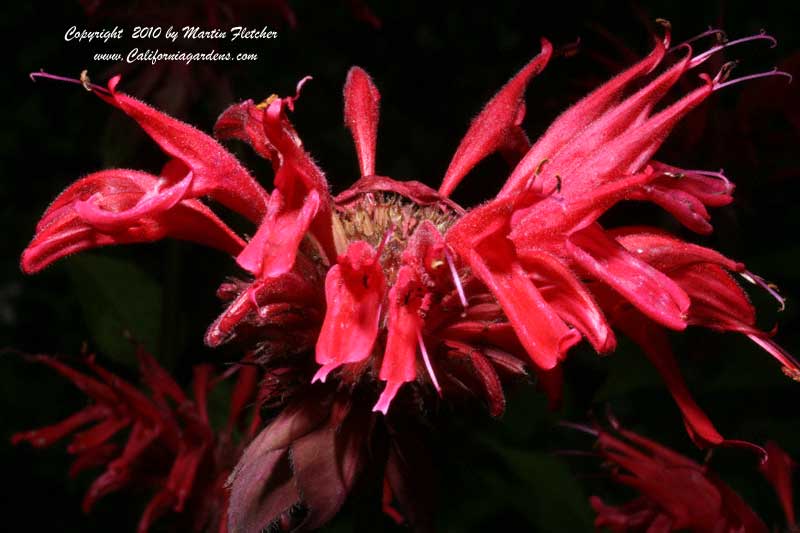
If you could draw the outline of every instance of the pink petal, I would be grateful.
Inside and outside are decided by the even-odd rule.
[[[560,317],[580,331],[592,345],[598,353],[604,354],[613,351],[616,346],[616,340],[611,329],[598,305],[579,279],[556,258],[544,252],[520,255],[525,270],[532,273],[535,285],[549,305],[553,307]]]
[[[375,157],[379,111],[380,94],[369,75],[362,69],[358,67],[352,67],[348,73],[344,88],[344,120],[353,137],[356,147],[362,177],[375,175]]]
[[[685,242],[655,228],[633,227],[621,227],[606,232],[630,252],[660,271],[668,274],[673,271],[692,265],[702,263],[711,263],[719,265],[728,270],[739,272],[744,270],[744,265],[728,258],[716,251],[705,247]]]
[[[617,177],[611,173],[603,174],[598,165],[593,165],[593,173],[585,173],[587,160],[601,153],[604,163],[610,158],[617,139],[626,132],[637,131],[647,120],[654,107],[675,84],[688,69],[689,57],[687,56],[639,90],[605,112],[583,130],[570,139],[565,145],[556,152],[549,155],[547,163],[542,165],[539,176],[534,176],[534,189],[545,190],[552,187],[545,184],[553,181],[557,173],[564,178],[561,189],[562,194],[569,198]],[[639,171],[639,167],[620,169],[617,174],[635,173]]]
[[[51,213],[41,231],[37,233],[22,255],[21,268],[27,273],[38,272],[57,260],[77,252],[104,246],[119,244],[156,241],[168,237],[196,242],[219,249],[231,255],[239,253],[244,246],[243,241],[236,235],[208,208],[196,200],[185,200],[154,218],[144,217],[129,226],[122,226],[109,233],[96,229],[79,216],[72,206],[65,206]],[[103,197],[103,202],[113,202],[117,199],[113,196]]]
[[[690,304],[690,300],[686,293],[670,278],[629,253],[620,244],[608,237],[600,226],[596,224],[576,233],[567,241],[567,247],[574,261],[594,277],[607,284],[622,295],[645,314],[657,322],[672,329],[681,330],[686,327],[686,318]]]
[[[465,258],[473,270],[474,275],[482,281],[497,299],[525,349],[536,365],[544,370],[552,369],[564,356],[567,350],[580,340],[580,334],[574,330],[570,330],[547,303],[531,281],[523,268],[518,261],[508,255],[512,253],[508,244],[492,243],[492,247],[497,256],[493,258],[487,258],[475,251],[471,252]]]
[[[119,81],[119,76],[109,82],[111,96],[104,98],[134,119],[167,154],[182,161],[195,174],[190,193],[195,197],[210,196],[224,205],[242,214],[257,223],[265,213],[268,197],[265,191],[249,174],[233,155],[211,137],[191,126],[171,117],[132,97],[116,91],[116,86]]]
[[[665,48],[659,41],[650,55],[604,84],[560,115],[540,138],[515,169],[500,192],[498,197],[514,196],[522,186],[523,187],[545,159],[549,158],[588,126],[598,117],[618,102],[631,82],[652,71],[664,57]]]
[[[765,448],[768,454],[768,458],[766,462],[760,466],[761,471],[765,477],[773,487],[778,496],[786,518],[787,526],[791,529],[795,527],[796,523],[796,517],[794,508],[793,489],[793,484],[792,480],[796,463],[789,455],[774,442],[771,441],[766,444]]]
[[[192,173],[190,170],[183,179],[161,191],[157,185],[155,190],[148,190],[133,207],[120,211],[109,211],[100,207],[92,201],[94,196],[90,197],[86,200],[77,199],[74,203],[74,208],[79,217],[89,225],[99,230],[109,232],[114,231],[121,227],[129,226],[134,224],[143,217],[157,215],[172,208],[183,199],[192,183]],[[101,192],[96,194],[102,198]]]
[[[404,265],[398,272],[396,281],[389,292],[388,328],[385,352],[379,375],[379,379],[386,382],[386,386],[373,410],[387,413],[392,400],[401,386],[405,383],[416,379],[416,358],[418,342],[418,335],[421,330],[423,322],[418,313],[421,304],[420,289],[412,268]]]
[[[263,118],[265,110],[260,106],[255,104],[251,99],[238,104],[230,105],[218,118],[214,127],[214,135],[220,139],[235,139],[246,142],[261,156],[272,161],[274,165],[279,164],[279,157],[276,149],[269,141],[264,130]]]
[[[318,192],[312,189],[299,209],[290,209],[294,206],[286,206],[286,200],[280,190],[276,189],[271,195],[268,210],[257,232],[237,258],[237,263],[246,270],[259,277],[275,277],[287,272],[292,268],[299,245],[309,228],[320,207],[320,198]]]
[[[701,448],[705,448],[723,443],[724,439],[707,416],[695,402],[688,389],[669,345],[668,340],[663,330],[654,325],[648,325],[645,320],[630,318],[620,320],[618,324],[621,330],[639,345],[660,374],[681,412],[687,429],[694,442]]]
[[[692,302],[688,317],[689,323],[721,331],[737,331],[745,333],[756,333],[755,324],[755,310],[741,287],[719,265],[708,263],[688,266],[670,274],[675,281],[689,296]]]
[[[530,80],[544,69],[552,54],[552,45],[545,39],[541,39],[542,51],[524,67],[488,102],[479,115],[475,118],[459,146],[447,170],[439,192],[444,197],[449,196],[467,173],[480,161],[502,147],[510,141],[518,143],[520,131],[518,127],[524,117],[524,92]]]
[[[339,263],[331,268],[328,272],[325,283],[327,310],[316,346],[316,362],[322,365],[312,380],[324,382],[329,372],[343,364],[359,362],[367,358],[371,353],[378,334],[381,305],[384,297],[386,286],[383,270],[375,251],[370,245],[362,241],[355,241],[350,244],[345,254],[339,257]]]
[[[695,197],[681,190],[665,188],[654,184],[643,187],[631,199],[649,201],[658,205],[674,216],[678,221],[689,229],[699,234],[708,235],[714,230],[709,222],[710,216],[702,203]]]
[[[713,172],[683,169],[655,161],[649,163],[660,176],[653,183],[664,189],[679,190],[696,198],[705,206],[718,207],[730,204],[733,199],[732,194],[735,187],[721,172]]]

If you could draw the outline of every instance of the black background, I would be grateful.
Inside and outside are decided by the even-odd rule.
[[[342,120],[341,89],[348,67],[358,64],[371,74],[382,93],[377,172],[398,179],[417,179],[436,187],[469,121],[502,84],[539,50],[539,36],[546,36],[558,47],[582,40],[578,55],[555,59],[528,89],[526,129],[534,139],[562,109],[649,49],[648,32],[657,16],[672,21],[675,43],[717,24],[733,38],[766,29],[780,41],[775,50],[758,43],[735,49],[727,58],[742,58],[741,74],[764,70],[798,57],[798,3],[734,2],[493,2],[482,5],[457,2],[368,2],[384,25],[379,30],[356,18],[344,2],[293,2],[298,25],[292,30],[266,3],[236,1],[224,15],[222,25],[272,26],[281,33],[276,41],[256,41],[241,48],[258,52],[260,61],[157,70],[147,67],[127,72],[120,88],[155,104],[208,132],[228,103],[290,93],[301,76],[312,74],[292,119],[306,146],[327,173],[335,192],[345,189],[357,175],[357,161]],[[2,154],[0,345],[29,352],[76,354],[84,341],[122,375],[135,376],[132,352],[121,331],[128,329],[185,383],[195,362],[235,360],[235,354],[204,348],[201,335],[220,309],[213,292],[225,275],[236,273],[233,261],[192,244],[169,242],[102,250],[62,261],[33,278],[20,274],[18,260],[48,202],[74,179],[101,168],[125,167],[157,171],[164,157],[129,119],[76,86],[44,81],[32,83],[26,73],[40,69],[75,77],[85,68],[97,83],[120,69],[91,60],[95,52],[137,46],[128,39],[115,45],[63,42],[66,28],[209,23],[199,7],[150,9],[145,3],[103,2],[98,13],[89,18],[78,3],[6,3],[2,33],[15,39],[5,48]],[[553,426],[559,418],[581,421],[610,405],[624,424],[699,459],[665,387],[636,348],[623,340],[617,353],[601,360],[584,346],[573,351],[568,364],[564,410],[549,414],[542,397],[530,387],[511,392],[506,417],[494,421],[484,412],[450,415],[437,426],[438,514],[442,531],[479,531],[501,527],[511,531],[579,531],[591,528],[590,493],[623,502],[627,496],[600,476],[597,461],[555,459],[554,450],[591,447],[590,441]],[[625,204],[606,216],[609,223],[654,223],[747,263],[749,268],[779,285],[790,301],[782,314],[765,295],[751,291],[765,330],[779,322],[778,340],[791,352],[800,353],[796,299],[800,293],[798,192],[800,117],[797,83],[788,87],[782,78],[736,86],[715,95],[682,123],[662,151],[661,159],[688,168],[724,169],[737,186],[735,203],[712,212],[716,232],[708,238],[691,235],[654,207]],[[82,395],[49,371],[8,353],[0,357],[0,453],[5,493],[0,511],[4,529],[32,531],[133,531],[148,495],[124,491],[101,500],[89,517],[80,512],[80,500],[93,474],[67,479],[68,458],[61,445],[42,451],[8,445],[11,433],[55,422],[84,405]],[[760,443],[772,438],[800,458],[797,407],[800,385],[786,380],[773,360],[744,337],[691,330],[673,342],[691,389],[725,436]],[[771,526],[784,523],[776,499],[755,469],[755,459],[739,451],[720,451],[712,463]],[[509,170],[494,157],[474,171],[454,195],[464,205],[474,205],[498,191]],[[269,165],[234,145],[250,169],[269,185]],[[352,528],[352,505],[329,527],[342,531]],[[168,519],[153,529],[169,531]]]

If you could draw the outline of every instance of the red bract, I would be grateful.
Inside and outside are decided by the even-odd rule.
[[[53,357],[35,356],[33,360],[46,364],[69,380],[93,401],[87,407],[55,425],[12,435],[12,443],[28,442],[36,447],[47,447],[73,433],[67,452],[76,456],[69,473],[73,477],[82,471],[106,465],[106,470],[94,482],[84,497],[83,508],[87,513],[101,497],[130,485],[146,484],[157,491],[146,508],[138,525],[138,532],[146,532],[155,520],[169,511],[182,513],[193,531],[226,530],[227,494],[222,485],[241,451],[257,425],[252,425],[241,442],[233,442],[232,431],[243,421],[246,405],[255,398],[259,370],[254,366],[242,366],[234,388],[227,427],[216,433],[210,424],[206,404],[208,392],[220,378],[213,376],[209,365],[195,366],[192,385],[193,397],[188,396],[148,353],[139,348],[138,355],[142,379],[150,391],[149,395],[99,366],[92,356],[83,361],[95,376],[83,373]],[[118,434],[129,427],[129,434],[123,446],[119,444]],[[80,429],[92,423],[89,429]]]
[[[617,426],[614,432],[580,427],[596,435],[598,452],[611,470],[611,478],[616,482],[630,487],[641,495],[635,499],[620,506],[607,505],[600,497],[593,496],[590,501],[596,513],[595,527],[607,528],[616,533],[684,531],[730,533],[739,532],[766,533],[770,530],[743,500],[708,468],[653,441]]]
[[[375,173],[380,93],[367,73],[354,66],[344,87],[344,120],[354,139],[361,176],[349,189],[333,197],[323,172],[305,149],[289,118],[306,78],[299,82],[295,96],[237,103],[221,114],[214,132],[221,138],[243,140],[273,165],[274,189],[266,193],[225,149],[204,134],[116,91],[117,79],[97,94],[134,118],[172,158],[161,179],[127,171],[109,171],[72,187],[45,215],[36,237],[23,256],[23,268],[34,271],[73,251],[99,245],[172,236],[200,240],[229,252],[243,271],[243,279],[224,282],[217,294],[229,304],[205,335],[210,347],[234,340],[256,353],[258,363],[272,372],[268,391],[300,376],[306,385],[298,388],[289,408],[255,439],[231,478],[230,526],[236,530],[322,523],[338,510],[362,470],[375,460],[389,493],[384,502],[393,515],[392,494],[411,523],[428,524],[430,519],[412,497],[420,489],[401,473],[420,468],[403,462],[413,455],[397,423],[438,398],[482,397],[494,416],[504,412],[504,381],[534,371],[553,406],[560,400],[561,364],[570,349],[584,339],[601,355],[616,348],[613,326],[640,343],[667,383],[698,446],[722,444],[724,440],[692,399],[668,347],[664,329],[680,331],[691,325],[744,333],[778,359],[790,376],[800,375],[798,364],[755,326],[754,310],[729,271],[768,287],[742,265],[708,249],[645,228],[606,230],[598,218],[622,201],[647,201],[661,206],[692,231],[710,232],[707,208],[730,203],[733,187],[721,173],[683,169],[652,159],[675,125],[716,91],[740,80],[728,80],[730,65],[713,77],[701,74],[699,86],[672,99],[678,83],[726,44],[695,55],[688,44],[669,50],[669,34],[647,56],[566,110],[532,146],[522,128],[525,86],[546,66],[553,52],[550,43],[492,98],[473,122],[448,167],[439,192],[416,181],[400,182]],[[497,197],[469,211],[447,198],[473,167],[497,151],[514,167]],[[199,203],[207,195],[258,224],[245,244]],[[199,209],[214,232],[199,232],[193,221],[170,218],[189,205]],[[316,476],[333,477],[337,467],[340,475],[324,492],[309,481]],[[283,396],[264,393],[271,403],[281,404]],[[381,432],[383,427],[391,438],[380,447]],[[117,185],[119,175],[137,185]]]

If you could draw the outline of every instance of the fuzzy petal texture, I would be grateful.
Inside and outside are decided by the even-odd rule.
[[[279,155],[276,149],[269,141],[264,130],[264,107],[256,104],[251,100],[247,100],[238,104],[231,105],[219,116],[214,127],[214,135],[220,139],[235,139],[248,143],[259,156],[274,162],[276,168],[280,163]]]
[[[416,357],[419,338],[423,322],[418,312],[422,303],[422,290],[411,267],[405,266],[399,270],[395,283],[389,292],[388,327],[386,346],[379,376],[387,384],[373,410],[386,414],[393,399],[402,384],[416,379]]]
[[[483,159],[496,151],[521,142],[526,149],[529,143],[526,136],[520,127],[525,115],[524,94],[530,80],[543,70],[551,57],[553,48],[549,41],[541,39],[542,51],[515,75],[486,105],[479,115],[475,118],[459,146],[445,174],[439,193],[444,197],[448,197],[468,172]]]
[[[648,316],[657,322],[672,329],[679,330],[685,329],[690,300],[686,293],[670,278],[632,255],[618,243],[607,236],[599,225],[595,225],[573,235],[568,245],[574,260],[594,277],[601,280],[617,291]]]
[[[658,66],[665,54],[665,46],[658,41],[650,55],[604,84],[560,115],[536,143],[514,170],[497,197],[514,197],[536,173],[544,160],[550,158],[601,115],[615,105],[622,99],[624,92],[631,83],[650,72]]]
[[[37,228],[37,233],[22,255],[21,266],[26,273],[35,273],[63,257],[82,251],[98,247],[117,244],[155,241],[167,237],[192,241],[219,249],[230,254],[236,254],[243,248],[244,242],[204,205],[196,200],[177,201],[181,191],[170,188],[162,192],[159,185],[162,181],[156,176],[132,170],[108,170],[92,174],[78,181],[61,194],[44,214]]]
[[[339,258],[339,262],[328,271],[325,283],[327,308],[325,317],[316,346],[316,361],[322,366],[315,375],[313,381],[319,380],[324,382],[329,372],[342,364],[359,362],[367,358],[371,353],[378,334],[381,308],[386,289],[385,277],[375,250],[368,244],[363,241],[356,241],[350,244],[346,253]]]
[[[344,88],[344,117],[345,123],[352,135],[356,148],[362,177],[375,175],[375,158],[379,112],[380,94],[369,75],[362,69],[358,67],[352,67],[348,73]]]
[[[183,162],[195,175],[189,194],[195,198],[208,195],[254,222],[260,221],[266,211],[267,203],[267,195],[263,188],[254,180],[234,156],[211,137],[191,126],[171,117],[132,97],[117,91],[116,87],[120,80],[119,75],[109,81],[110,96],[97,95],[119,108],[136,121],[161,148],[168,155]]]

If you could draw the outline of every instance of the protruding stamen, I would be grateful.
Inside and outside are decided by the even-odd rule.
[[[600,432],[596,429],[587,425],[565,421],[559,421],[557,425],[567,428],[575,430],[597,437],[599,436]]]
[[[92,92],[91,81],[88,75],[88,70],[84,69],[80,74],[79,78],[84,88],[87,92]]]
[[[682,171],[685,174],[696,174],[704,176],[716,178],[722,181],[727,185],[732,185],[730,181],[724,174],[723,168],[717,172],[704,170],[692,169]]]
[[[81,74],[81,78],[71,78],[50,74],[43,71],[29,73],[31,80],[35,82],[37,78],[51,79],[53,80],[82,85],[85,89],[90,90],[97,91],[105,95],[109,95],[111,94],[109,90],[101,86],[89,82],[88,78],[85,74],[85,69]]]
[[[735,45],[758,40],[766,40],[770,42],[770,47],[773,48],[777,45],[777,41],[774,37],[762,31],[761,33],[725,42],[713,47],[706,51],[696,56],[690,61],[689,68],[693,68],[703,63],[710,57],[719,51]]]
[[[294,97],[288,97],[285,99],[290,110],[294,112],[294,105],[295,101],[299,99],[301,91],[304,85],[309,81],[313,79],[313,76],[307,75],[299,81],[296,87],[296,92]]]
[[[669,49],[667,53],[672,53],[676,51],[680,48],[702,39],[709,36],[715,36],[718,43],[723,43],[727,42],[727,35],[723,30],[709,27],[709,29],[704,32],[693,37]]]
[[[738,59],[733,61],[730,61],[723,64],[714,78],[713,77],[712,84],[715,86],[728,80],[733,70],[739,63]]]
[[[579,35],[574,42],[563,45],[556,48],[553,52],[553,57],[562,57],[569,58],[575,56],[579,52],[580,48],[581,40]]]
[[[277,94],[273,93],[268,97],[258,104],[257,103],[256,108],[261,109],[265,109],[276,100],[280,98]]]
[[[760,287],[768,292],[779,304],[779,311],[784,311],[786,306],[786,299],[780,294],[779,289],[775,284],[767,282],[765,279],[749,271],[740,272],[740,276],[752,284]]]
[[[445,249],[445,257],[449,267],[453,280],[457,292],[462,306],[466,309],[468,306],[468,302],[459,276],[451,253],[446,247]]]
[[[725,439],[720,445],[721,447],[734,448],[741,448],[754,453],[759,456],[759,464],[764,464],[768,458],[768,454],[764,448],[758,445],[743,440],[731,439]]]
[[[619,431],[621,426],[620,422],[614,413],[610,405],[611,404],[605,404],[605,411],[606,417],[609,423],[614,430]]]
[[[396,229],[396,225],[392,224],[386,231],[383,236],[376,251],[376,258],[380,259],[381,256],[385,247],[391,239]]]
[[[421,332],[417,330],[417,335],[419,347],[427,370],[434,385],[434,386],[441,397],[441,389],[437,379],[430,361],[429,356],[424,343]]]
[[[265,318],[266,316],[257,300],[256,295],[256,290],[252,287],[247,289],[248,293],[247,295],[249,300],[251,304],[255,310],[257,315],[261,318]]]
[[[658,24],[664,29],[664,35],[662,39],[664,47],[667,48],[669,47],[671,40],[671,31],[672,27],[671,22],[666,19],[658,18],[654,20]]]
[[[777,67],[770,71],[753,74],[734,79],[720,83],[714,82],[713,90],[716,91],[735,84],[746,81],[761,78],[777,76],[783,76],[788,78],[790,84],[794,76],[787,72],[778,70]]]
[[[783,365],[783,372],[789,377],[796,381],[800,382],[800,366],[793,356],[787,352],[781,347],[770,340],[754,334],[749,334],[748,337],[771,355],[779,362]]]

